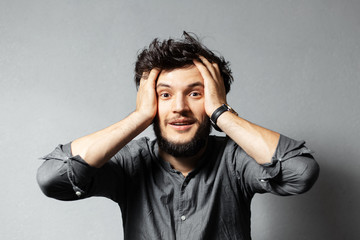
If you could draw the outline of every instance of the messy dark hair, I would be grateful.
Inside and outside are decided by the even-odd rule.
[[[222,56],[217,56],[200,42],[198,38],[195,34],[190,34],[184,31],[182,39],[170,39],[161,41],[156,38],[151,42],[148,48],[144,48],[138,55],[135,67],[135,79],[136,85],[138,88],[143,72],[148,73],[154,68],[158,68],[164,70],[172,70],[193,65],[193,60],[196,59],[201,61],[198,56],[200,55],[206,58],[209,62],[218,64],[222,77],[223,77],[226,93],[230,92],[230,86],[233,80],[229,64]]]

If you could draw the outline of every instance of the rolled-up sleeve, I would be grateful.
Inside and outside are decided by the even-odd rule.
[[[261,165],[257,164],[253,159],[249,160],[247,156],[241,165],[241,170],[236,172],[242,172],[241,179],[245,190],[252,193],[262,193],[269,192],[280,195],[291,195],[303,193],[309,190],[317,180],[319,173],[319,166],[312,155],[312,151],[306,147],[304,141],[297,141],[282,135],[281,135],[275,152],[270,163]]]
[[[70,143],[64,145],[58,145],[52,152],[41,158],[41,159],[45,160],[39,168],[37,172],[37,180],[41,189],[46,196],[62,200],[74,200],[87,197],[89,194],[88,192],[90,187],[92,178],[99,169],[90,166],[79,156],[72,156],[71,151]]]
[[[81,199],[93,196],[99,196],[106,197],[116,202],[120,203],[123,199],[125,194],[124,179],[125,175],[123,169],[120,165],[118,160],[121,158],[121,153],[111,159],[104,165],[100,168],[93,167],[86,163],[79,155],[73,156],[71,152],[71,143],[63,145],[58,145],[55,150],[40,159],[45,160],[38,169],[37,174],[37,181],[42,191],[46,196],[60,200],[68,201]]]

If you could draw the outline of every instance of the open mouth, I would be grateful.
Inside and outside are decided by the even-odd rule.
[[[175,122],[177,123],[171,123],[171,125],[179,126],[188,125],[192,123],[179,123]]]
[[[177,120],[170,121],[169,124],[174,128],[178,130],[186,130],[192,127],[192,126],[195,122],[194,120],[190,119],[175,119]]]

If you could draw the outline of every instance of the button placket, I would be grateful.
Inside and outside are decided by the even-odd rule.
[[[184,211],[184,204],[185,198],[184,200],[185,189],[188,184],[188,180],[189,179],[185,178],[181,185],[180,192],[180,210],[179,208],[180,218],[181,222],[184,222],[187,218],[185,214],[187,214]]]

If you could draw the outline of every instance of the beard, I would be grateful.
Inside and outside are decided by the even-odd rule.
[[[154,131],[157,138],[157,141],[160,149],[171,155],[175,157],[190,157],[196,155],[206,144],[208,138],[211,131],[211,126],[210,119],[206,118],[200,125],[194,137],[190,141],[183,143],[178,143],[172,142],[164,137],[162,135],[158,118],[156,117],[153,124]]]

